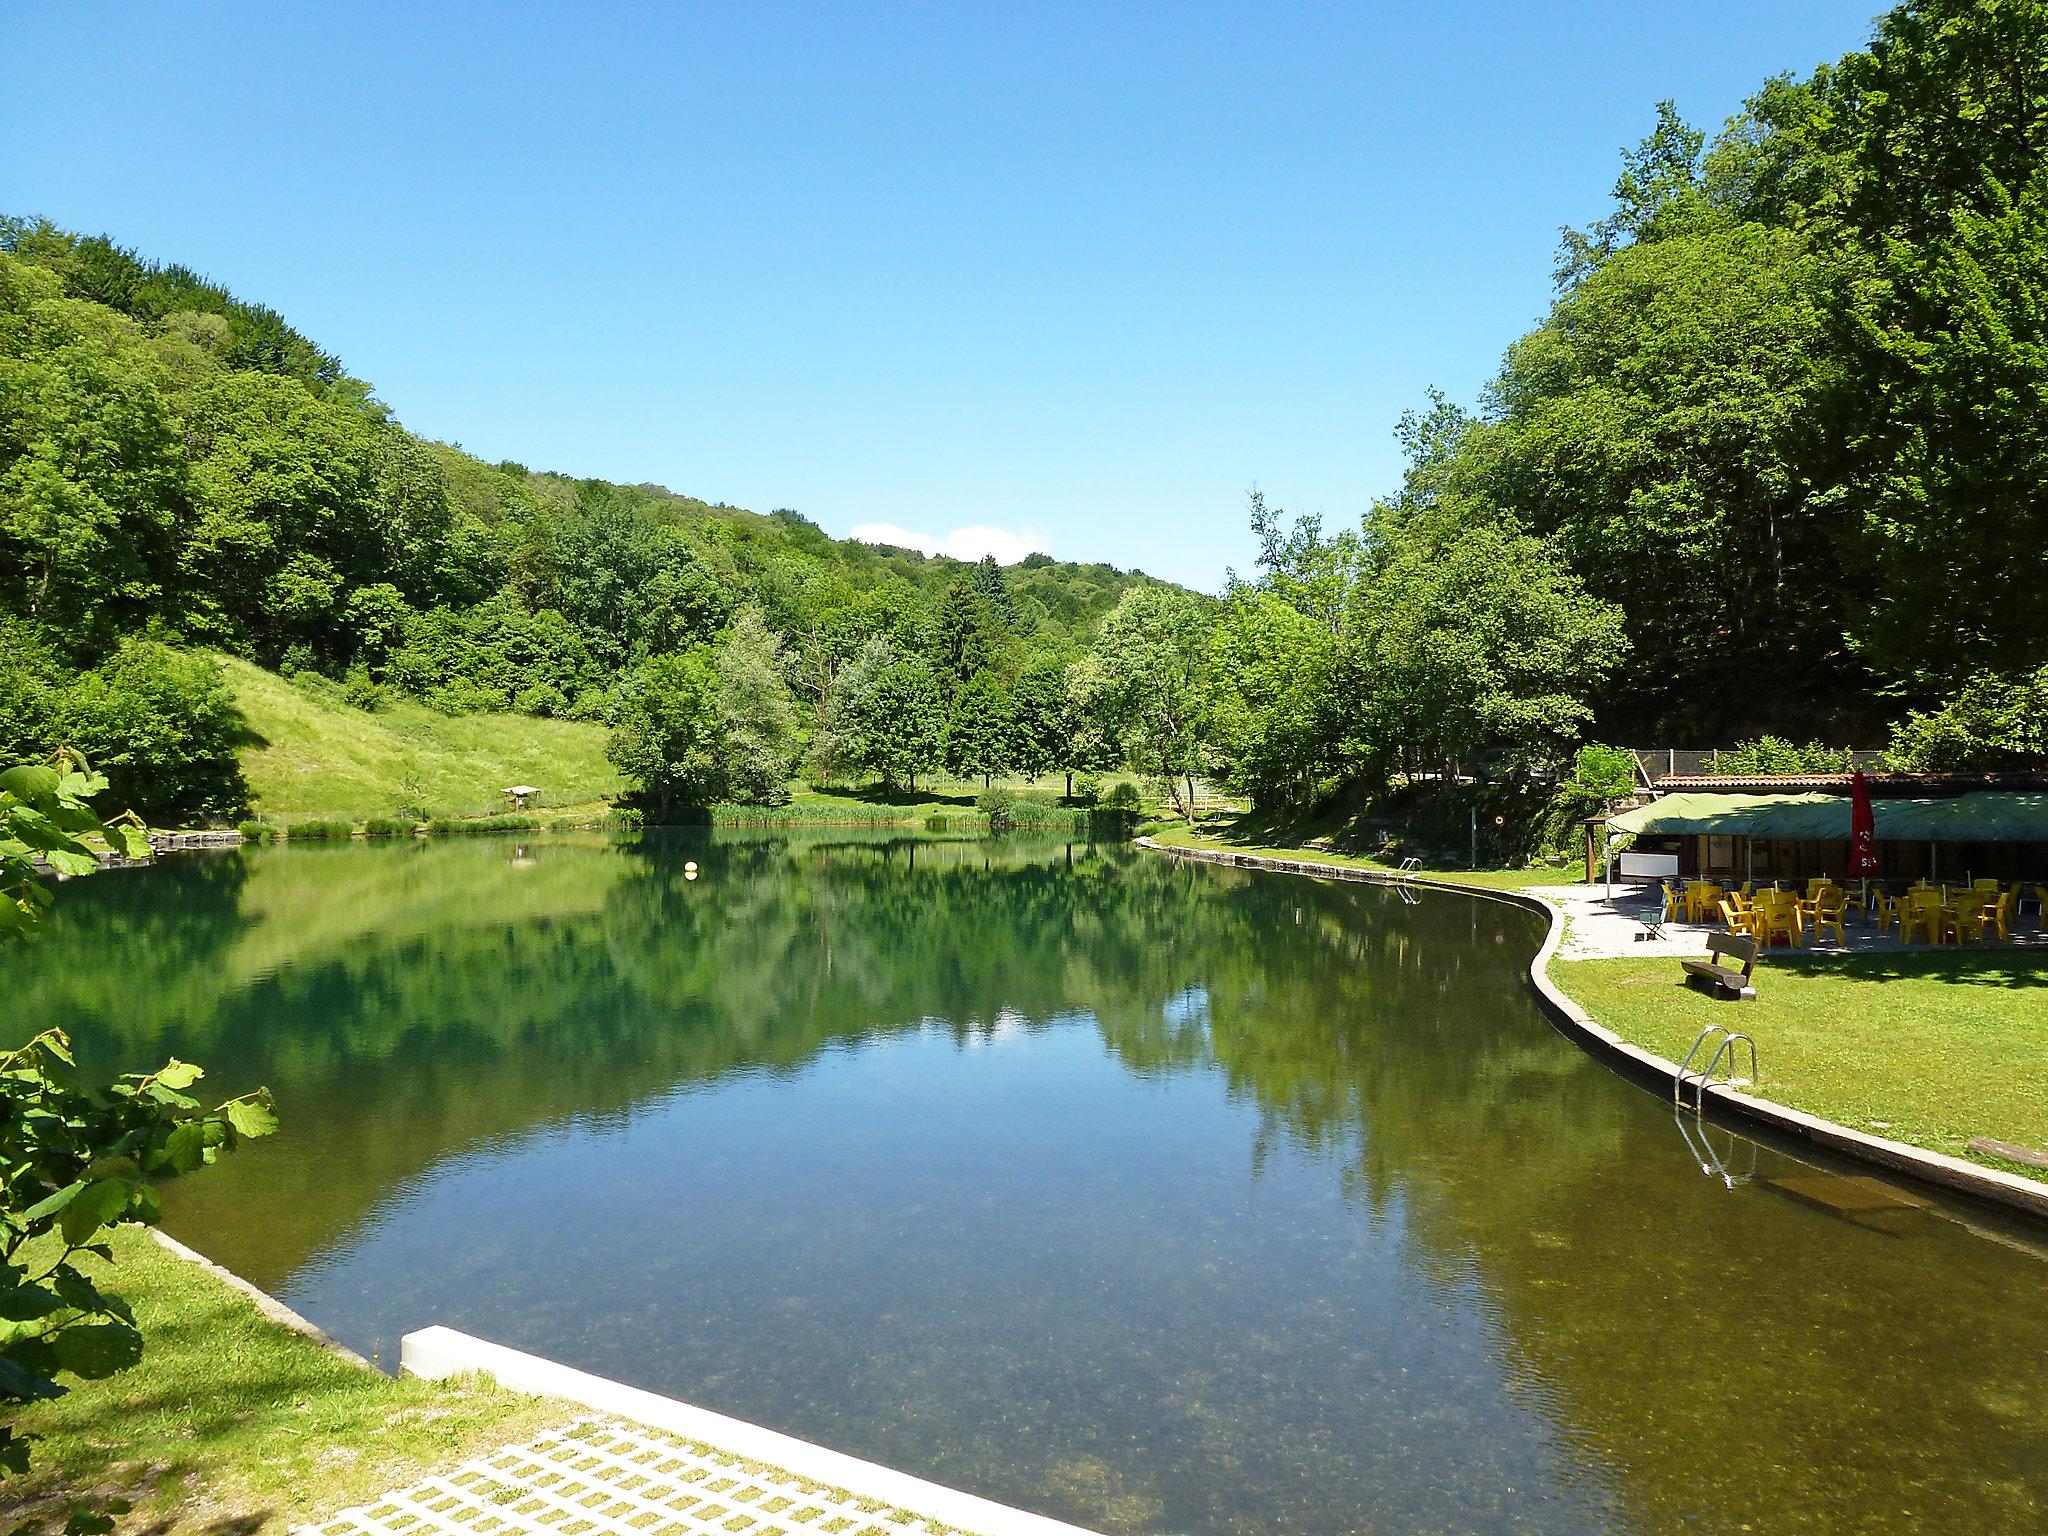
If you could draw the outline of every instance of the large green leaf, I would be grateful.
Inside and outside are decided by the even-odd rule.
[[[45,1286],[22,1284],[0,1292],[0,1319],[19,1321],[30,1321],[46,1317],[64,1308],[66,1303],[57,1292]]]
[[[0,772],[0,789],[29,800],[44,800],[56,795],[62,782],[62,777],[55,768],[43,765],[19,765]]]
[[[189,1087],[204,1075],[203,1070],[196,1066],[173,1058],[154,1075],[157,1082],[173,1090],[181,1090]]]
[[[87,1187],[82,1180],[66,1186],[30,1206],[20,1214],[25,1222],[41,1221],[60,1212]]]
[[[129,1181],[114,1178],[98,1180],[89,1184],[64,1207],[60,1220],[60,1231],[66,1243],[74,1247],[82,1244],[101,1228],[118,1218],[128,1207],[135,1189]]]
[[[236,1099],[223,1106],[223,1111],[229,1123],[238,1134],[244,1137],[255,1138],[269,1135],[278,1129],[279,1121],[273,1109],[266,1103],[256,1099]]]

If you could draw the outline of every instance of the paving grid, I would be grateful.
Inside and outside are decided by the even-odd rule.
[[[940,1522],[697,1442],[609,1416],[591,1416],[522,1444],[501,1448],[327,1519],[295,1528],[293,1536],[811,1536],[965,1536]]]

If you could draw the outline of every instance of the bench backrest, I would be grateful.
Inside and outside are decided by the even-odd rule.
[[[1709,952],[1716,957],[1729,957],[1739,959],[1742,963],[1741,970],[1746,980],[1752,973],[1757,953],[1757,946],[1755,940],[1746,936],[1720,933],[1708,935]]]

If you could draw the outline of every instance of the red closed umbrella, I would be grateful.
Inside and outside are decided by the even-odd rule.
[[[1852,832],[1847,874],[1851,877],[1868,878],[1878,874],[1878,864],[1875,848],[1874,814],[1864,774],[1858,769],[1852,776]]]

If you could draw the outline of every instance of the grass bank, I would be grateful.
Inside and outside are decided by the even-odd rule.
[[[1225,811],[1203,816],[1194,827],[1174,823],[1152,833],[1154,841],[1165,846],[1210,849],[1265,857],[1293,859],[1339,867],[1392,872],[1396,866],[1368,854],[1343,851],[1314,836],[1296,840],[1283,828],[1263,823],[1243,812]],[[1501,889],[1515,889],[1530,885],[1575,884],[1584,873],[1575,863],[1560,868],[1542,865],[1501,868],[1440,867],[1419,871],[1425,877]]]
[[[1757,1040],[1762,1096],[1849,1127],[2036,1178],[2043,1171],[1970,1152],[1965,1144],[1978,1135],[2048,1151],[2048,952],[2006,950],[1843,956],[1775,954],[1759,965],[1755,1003],[1725,1004],[1683,984],[1678,964],[1669,958],[1556,962],[1551,977],[1598,1021],[1634,1043],[1677,1061],[1708,1023],[1740,1028]]]
[[[150,1533],[278,1532],[367,1498],[423,1473],[569,1418],[562,1406],[477,1384],[396,1380],[349,1364],[310,1340],[262,1316],[249,1301],[132,1228],[119,1232],[116,1289],[132,1302],[146,1342],[142,1364],[105,1381],[74,1384],[68,1396],[21,1410],[17,1426],[36,1437],[33,1480],[0,1490],[0,1530],[32,1517],[54,1531],[70,1499],[113,1494],[135,1503],[122,1529]]]
[[[598,806],[617,797],[625,786],[605,755],[605,729],[595,724],[504,714],[447,717],[401,696],[373,713],[351,707],[328,689],[309,689],[234,657],[220,657],[249,734],[239,757],[257,815],[266,819],[332,818],[358,822],[411,810],[431,816],[473,816],[504,809],[502,788],[516,783],[540,786],[549,810]]]

